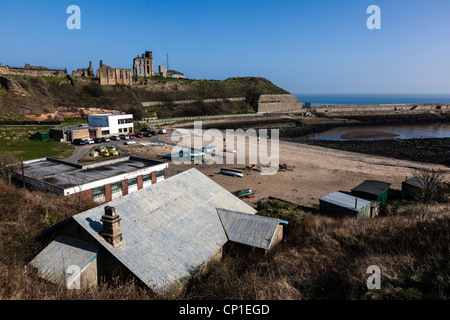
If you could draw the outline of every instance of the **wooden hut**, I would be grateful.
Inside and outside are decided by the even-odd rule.
[[[351,194],[356,197],[359,197],[364,199],[377,201],[382,204],[386,204],[388,200],[388,197],[391,184],[385,182],[373,180],[365,180],[364,182],[357,186],[351,189]]]

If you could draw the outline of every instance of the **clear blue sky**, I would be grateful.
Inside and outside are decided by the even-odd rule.
[[[450,0],[294,0],[239,0],[214,1],[198,0],[92,1],[76,0],[40,1],[0,0],[0,64],[20,67],[26,63],[54,68],[66,68],[70,71],[87,66],[91,60],[96,71],[100,58],[107,66],[131,68],[133,58],[148,50],[153,52],[155,67],[166,62],[166,54],[169,53],[170,68],[184,72],[187,77],[205,79],[223,79],[234,76],[262,76],[293,93],[450,93]],[[67,7],[73,4],[81,7],[81,30],[70,30],[66,28]],[[366,27],[367,7],[374,4],[381,8],[381,30],[370,30]]]

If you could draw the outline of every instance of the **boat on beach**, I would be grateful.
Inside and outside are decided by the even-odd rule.
[[[232,192],[232,194],[239,198],[247,196],[251,196],[252,194],[252,193],[251,189],[243,189],[236,191]]]

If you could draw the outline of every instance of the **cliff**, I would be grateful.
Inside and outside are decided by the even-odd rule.
[[[80,109],[99,108],[134,113],[137,118],[156,116],[160,117],[208,115],[232,113],[241,113],[256,112],[261,95],[283,95],[289,93],[266,79],[258,77],[237,77],[224,80],[157,79],[147,80],[145,84],[102,86],[94,79],[84,80],[61,77],[10,76],[7,76],[9,83],[14,83],[14,91],[10,86],[0,85],[0,120],[24,120],[31,117],[35,118],[47,113],[50,119],[61,110],[76,114]],[[176,103],[181,100],[187,100],[191,103],[183,104]]]

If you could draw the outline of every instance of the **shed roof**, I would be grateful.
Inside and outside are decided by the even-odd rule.
[[[223,208],[253,214],[257,211],[194,168],[178,174],[163,181],[108,203],[108,205],[116,208],[116,212],[121,218],[120,225],[124,243],[119,247],[113,249],[99,234],[102,228],[100,220],[104,212],[103,205],[79,214],[72,217],[94,238],[144,283],[158,292],[173,284],[179,283],[181,279],[190,276],[197,267],[205,262],[215,254],[228,240],[215,208]]]
[[[418,177],[414,177],[410,179],[407,180],[402,183],[413,186],[419,188],[423,188],[425,187],[425,183],[423,179]]]
[[[48,158],[41,159],[24,162],[24,176],[37,180],[48,183],[54,186],[65,189],[81,185],[85,185],[88,183],[123,174],[128,173],[164,163],[162,162],[132,157],[125,157],[96,164],[83,166],[59,160]]]
[[[269,217],[261,216],[219,208],[218,207],[217,212],[227,236],[230,241],[264,249],[270,249],[274,235],[280,223],[287,224],[287,221]]]
[[[353,211],[358,212],[362,209],[368,205],[370,205],[371,201],[370,201],[363,199],[350,195],[340,192],[332,192],[327,195],[319,199],[322,201],[324,201]],[[356,203],[356,209],[355,206],[355,201]]]
[[[100,248],[100,246],[82,241],[74,238],[63,235],[59,235],[30,262],[31,265],[38,268],[39,276],[53,283],[64,285],[65,283],[67,273],[66,271],[69,266],[78,266],[81,272],[92,262],[97,255]]]
[[[391,184],[385,182],[373,180],[366,180],[357,186],[352,189],[351,190],[351,191],[355,191],[362,192],[373,195],[377,195],[377,196],[384,192],[385,190],[391,186]]]

